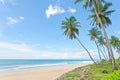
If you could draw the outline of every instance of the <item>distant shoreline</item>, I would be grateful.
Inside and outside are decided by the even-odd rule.
[[[58,66],[62,66],[71,64],[72,66],[72,64],[85,63],[89,63],[92,61],[86,60],[56,60],[58,61],[54,60],[49,61],[51,60],[3,60],[1,61],[0,59],[0,72],[6,72],[17,71],[24,70],[28,70],[32,68],[34,69],[35,68],[49,67],[56,66],[57,67]]]
[[[63,74],[68,72],[78,67],[84,66],[89,64],[93,64],[91,63],[87,62],[89,63],[84,63],[70,64],[56,66],[46,67],[42,67],[32,68],[28,70],[15,71],[14,73],[14,71],[10,72],[0,72],[0,79],[3,80],[54,80],[59,77]]]

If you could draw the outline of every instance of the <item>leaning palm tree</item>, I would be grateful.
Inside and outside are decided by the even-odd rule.
[[[84,0],[84,2],[84,3],[88,3],[86,5],[86,7],[93,7],[94,9],[95,15],[96,13],[96,18],[98,19],[99,23],[99,27],[101,27],[103,33],[106,41],[106,46],[108,50],[108,52],[110,56],[110,60],[112,64],[112,68],[113,72],[115,70],[117,70],[117,68],[114,57],[110,43],[106,32],[104,24],[101,19],[101,13],[100,15],[97,8],[99,8],[97,6],[101,7],[99,6],[103,5],[100,3],[105,2],[106,4],[106,0]],[[106,7],[104,5],[104,9],[105,11],[109,9],[108,8],[112,5],[108,5],[108,3]],[[75,3],[77,3],[81,1],[83,1],[83,0],[75,0]],[[112,13],[108,11],[107,11],[108,12],[106,13],[111,13],[107,15],[110,15]],[[83,4],[83,6],[84,6],[84,5]],[[103,13],[103,15],[104,15],[104,14]]]
[[[105,40],[104,40],[103,36],[101,36],[97,39],[97,42],[99,44],[99,46],[101,46],[102,47],[102,50],[101,51],[103,53],[104,58],[107,60],[109,58],[107,57],[106,51],[104,46],[105,46]],[[102,50],[103,50],[103,51]],[[110,56],[110,55],[109,56]]]
[[[97,42],[98,37],[102,34],[100,33],[102,32],[98,31],[97,27],[95,27],[91,29],[90,28],[89,33],[90,39],[94,41],[97,47],[98,52],[100,60],[101,62],[102,59],[101,58],[100,49]]]
[[[75,20],[77,19],[73,16],[69,17],[71,18],[65,18],[67,19],[62,21],[62,25],[61,28],[65,30],[63,33],[65,35],[71,39],[76,39],[80,44],[87,52],[92,61],[96,64],[96,63],[92,57],[90,53],[87,49],[82,43],[77,36],[78,34],[79,36],[79,32],[78,28],[80,25],[80,23]]]
[[[116,36],[111,36],[110,42],[114,49],[116,49],[117,52],[119,52],[120,48],[120,42],[119,38],[115,37]],[[119,55],[120,57],[120,54]]]

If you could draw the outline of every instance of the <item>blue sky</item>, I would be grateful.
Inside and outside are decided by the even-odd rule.
[[[67,58],[76,59],[89,59],[88,55],[87,54],[84,50],[78,43],[76,40],[69,40],[66,36],[62,35],[62,31],[63,32],[60,28],[61,24],[61,21],[65,19],[65,17],[75,16],[77,20],[81,23],[80,33],[79,37],[85,46],[89,49],[92,54],[94,58],[97,58],[97,53],[95,44],[90,39],[88,35],[88,31],[92,26],[89,25],[90,20],[87,20],[88,15],[88,11],[84,10],[81,3],[75,5],[73,0],[0,0],[0,59],[6,59],[4,58],[11,59],[47,59],[45,58],[54,59],[69,59]],[[119,1],[108,0],[113,3],[113,6],[110,8],[116,10],[110,17],[112,21],[112,25],[106,28],[108,34],[110,35],[109,38],[112,34],[120,38],[120,26],[119,22],[120,16],[120,10],[119,5],[120,1],[118,0]],[[117,54],[114,55],[117,56]]]

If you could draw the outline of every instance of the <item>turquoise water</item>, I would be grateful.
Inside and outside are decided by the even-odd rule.
[[[92,62],[89,60],[80,60],[66,59],[43,59],[37,60],[27,59],[23,60],[17,59],[4,59],[0,60],[0,71],[13,70],[24,69],[38,67],[53,66],[61,65],[70,64],[81,63],[88,62]]]

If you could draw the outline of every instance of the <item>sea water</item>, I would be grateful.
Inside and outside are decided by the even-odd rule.
[[[89,60],[79,60],[75,59],[77,60],[73,59],[75,60],[71,59],[36,59],[38,60],[30,59],[0,59],[0,71],[11,71],[15,70],[26,69],[38,67],[56,66],[60,65],[73,64],[81,63],[88,62],[92,62]]]

